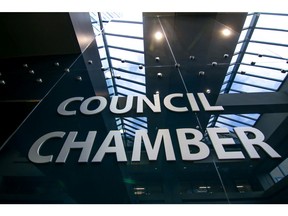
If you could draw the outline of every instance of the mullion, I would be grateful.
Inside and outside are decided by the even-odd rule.
[[[242,91],[232,88],[229,89],[235,92],[242,93],[247,93],[243,91]],[[231,94],[231,93],[230,92],[230,94]]]
[[[137,117],[134,118],[140,121],[142,121],[142,122],[147,124],[147,120],[145,121]]]
[[[256,119],[253,118],[248,116],[245,116],[241,114],[234,114],[240,116],[244,118],[246,118],[251,120],[256,121],[259,117]]]
[[[142,74],[135,72],[130,71],[120,68],[113,67],[113,69],[117,71],[117,70],[121,72],[135,75],[140,76],[145,76],[145,74]]]
[[[112,33],[105,33],[106,35],[111,36],[121,37],[135,39],[143,40],[143,37],[140,37],[128,35],[124,35]]]
[[[254,64],[253,67],[257,67],[269,69],[274,70],[280,71],[283,69],[272,67],[260,65],[255,64],[255,66]],[[241,62],[241,63],[239,64],[244,65],[252,66],[251,64]]]
[[[124,120],[133,121],[139,122],[138,124],[140,125],[143,124],[147,125],[147,122],[142,121],[138,121],[140,120],[138,118],[128,117],[124,117]],[[145,125],[145,127],[146,127],[146,126]]]
[[[139,129],[132,127],[131,126],[126,124],[125,127],[126,130],[128,126],[128,130],[131,132],[135,133],[136,130],[140,130]],[[129,130],[129,128],[130,128],[130,129]],[[133,132],[133,130],[134,130],[134,131]]]
[[[148,129],[141,126],[138,125],[138,124],[131,122],[125,122],[125,126],[126,125],[136,130],[146,129]],[[132,125],[130,124],[135,124],[136,126]],[[139,126],[141,128],[138,128]],[[136,127],[137,125],[138,127]]]
[[[131,133],[132,134],[136,133],[134,132],[136,131],[131,130],[133,129],[126,128],[126,125],[124,125],[124,131],[127,131]]]
[[[216,123],[217,123],[217,122],[230,127],[234,128],[235,126],[236,125],[231,125],[227,123],[225,123],[218,119]]]
[[[124,121],[127,121],[133,124],[135,124],[144,129],[148,129],[144,126],[139,124],[140,123],[134,122],[132,120],[125,118],[124,117]]]
[[[249,76],[253,77],[258,78],[269,80],[278,82],[282,82],[283,81],[278,79],[267,77],[261,76],[252,74],[244,73],[246,74],[241,74],[241,72],[239,73],[240,72],[236,73],[243,76]]]
[[[133,52],[137,53],[144,54],[144,51],[131,49],[122,47],[115,46],[109,45],[107,47],[109,48],[118,49],[126,51]]]
[[[134,24],[138,24],[143,25],[143,22],[137,21],[133,21],[121,20],[117,19],[119,20],[111,20],[110,22],[125,23]]]
[[[125,62],[132,64],[139,65],[137,66],[141,65],[145,66],[141,63],[128,60],[125,59]],[[116,57],[110,56],[110,58],[116,60],[121,61],[122,59]]]
[[[285,58],[281,57],[275,56],[264,54],[251,52],[245,52],[245,54],[253,55],[258,56],[259,56],[259,54],[263,55],[261,56],[264,57],[273,58],[283,60],[287,60]]]

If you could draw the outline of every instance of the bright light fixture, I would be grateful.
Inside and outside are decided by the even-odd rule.
[[[162,33],[158,31],[158,33],[157,31],[154,35],[156,40],[161,40],[163,38],[163,34]]]
[[[211,90],[210,89],[206,89],[206,93],[209,94],[211,93]]]
[[[231,34],[231,30],[226,28],[222,30],[222,34],[225,36],[230,36]]]

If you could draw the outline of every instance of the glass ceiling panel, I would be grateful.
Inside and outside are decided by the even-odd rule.
[[[261,84],[265,86],[269,86],[269,88],[271,88],[275,90],[280,86],[281,82],[278,82],[274,81],[261,78],[253,77],[246,76],[241,74],[237,74],[234,80],[239,82],[243,82],[249,84],[257,83],[261,82]]]
[[[286,76],[286,74],[276,70],[273,70],[265,68],[256,67],[249,65],[241,65],[238,70],[239,72],[243,71],[247,73],[245,74],[250,74],[264,77],[272,79],[278,79],[282,81]]]
[[[284,29],[288,30],[288,18],[287,14],[285,15],[281,15],[265,14],[261,14],[257,23],[257,27],[271,27],[275,28]]]
[[[272,92],[272,90],[266,89],[260,88],[262,87],[257,87],[246,85],[241,84],[239,83],[235,83],[235,81],[232,85],[231,89],[233,90],[237,90],[244,93],[244,92],[247,93],[252,93],[267,92]]]
[[[144,84],[145,84],[145,80],[143,80],[143,77],[139,75],[131,74],[115,70],[114,69],[114,73],[117,77],[117,75],[121,76],[121,78],[123,78],[127,79],[132,80],[143,83]]]
[[[139,62],[139,64],[144,64],[144,56],[143,54],[139,54],[134,52],[124,50],[112,48],[109,48],[109,50],[111,57],[118,57],[118,58],[126,60],[135,62]]]
[[[247,30],[243,30],[240,35],[239,40],[240,41],[244,40],[247,33]]]
[[[143,52],[144,48],[143,40],[139,39],[128,38],[124,37],[120,37],[108,35],[106,36],[108,44],[114,46],[122,47],[125,48],[138,50]]]
[[[122,86],[129,86],[129,88],[134,89],[138,89],[136,90],[143,92],[144,94],[146,90],[145,86],[134,83],[131,80],[131,82],[124,80],[120,79],[116,79],[116,84]]]
[[[240,43],[238,43],[235,49],[234,53],[238,53],[240,50],[243,44],[242,42]]]
[[[244,63],[251,64],[251,62],[255,62],[255,65],[262,66],[270,67],[279,69],[280,72],[282,68],[283,69],[287,67],[287,64],[285,60],[281,59],[272,58],[264,56],[260,58],[260,57],[256,56],[258,55],[245,54],[242,61]]]
[[[244,24],[243,29],[240,35],[238,43],[235,49],[233,58],[232,59],[221,89],[221,93],[243,93],[270,92],[277,91],[287,76],[288,42],[288,13],[286,16],[273,14],[252,13],[251,15],[248,15]],[[211,116],[208,126],[227,127],[233,133],[233,127],[238,126],[245,126],[247,125],[254,126],[261,114],[252,114],[224,115]],[[252,38],[249,40],[244,40],[246,35]],[[266,44],[268,43],[275,43],[273,44]],[[247,35],[251,33],[253,35]]]
[[[271,30],[255,29],[251,38],[251,40],[255,40],[259,41],[270,42],[283,44],[287,44],[288,42],[288,32],[280,31]]]
[[[288,48],[288,47],[281,46],[277,46],[268,44],[264,44],[251,42],[248,45],[247,50],[245,51],[250,52],[261,54],[264,54],[279,57],[285,59],[287,59],[288,57],[288,52],[287,54]]]
[[[143,24],[128,23],[114,22],[110,22],[109,25],[106,26],[105,31],[107,33],[112,33],[116,34],[132,36],[143,37]]]
[[[144,51],[142,13],[136,13],[130,12],[128,13],[101,13],[101,19],[98,18],[98,13],[90,13],[92,22],[96,36],[96,40],[99,48],[100,58],[105,60],[101,60],[102,66],[107,70],[103,71],[106,78],[106,82],[110,97],[116,94],[121,96],[146,94],[145,68],[140,68],[139,66],[144,64]],[[147,117],[139,118],[124,118],[115,118],[115,120],[117,127],[126,138],[133,137],[136,128],[147,129]],[[100,20],[102,23],[104,29],[100,29]]]
[[[247,15],[243,28],[249,27],[253,16],[251,15]]]

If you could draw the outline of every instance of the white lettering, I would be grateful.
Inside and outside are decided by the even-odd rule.
[[[183,94],[179,93],[174,93],[176,94],[172,94],[168,95],[165,97],[163,103],[164,101],[164,104],[166,107],[168,109],[175,112],[184,112],[188,111],[188,108],[186,107],[174,107],[176,106],[172,105],[171,100],[176,97],[180,97],[183,98]]]
[[[60,104],[57,109],[57,112],[61,115],[67,116],[76,115],[76,111],[75,110],[71,111],[67,111],[66,108],[66,107],[70,102],[75,101],[81,101],[85,98],[81,97],[73,97],[68,99],[67,99]]]
[[[58,131],[54,132],[48,133],[39,138],[32,146],[29,151],[28,156],[29,160],[30,160],[35,163],[47,163],[52,161],[53,155],[45,156],[41,156],[39,152],[42,145],[48,140],[54,138],[63,138],[63,137],[65,134],[66,133],[61,131]]]
[[[265,138],[262,132],[259,130],[255,128],[249,127],[236,127],[238,128],[234,128],[234,130],[250,157],[250,158],[254,159],[255,158],[260,158],[260,157],[253,145],[256,145],[262,148],[270,157],[275,158],[281,158],[281,156],[270,146],[266,143],[264,142]],[[255,137],[256,138],[248,138],[246,134],[248,132],[253,133]]]
[[[226,128],[207,128],[207,132],[210,138],[217,155],[218,158],[221,159],[243,159],[245,158],[242,152],[238,151],[232,151],[226,152],[223,146],[226,145],[231,145],[235,144],[234,140],[231,138],[219,138],[218,134],[228,134],[229,132],[230,131]]]
[[[204,93],[197,93],[198,96],[203,106],[205,111],[221,111],[225,109],[221,106],[211,106],[208,101]]]
[[[135,112],[139,113],[143,113],[143,101],[148,105],[153,112],[161,112],[160,101],[159,94],[155,94],[153,95],[154,99],[154,105],[145,95],[141,95],[137,96],[137,111]]]
[[[87,99],[81,104],[80,109],[81,113],[87,115],[91,115],[96,114],[102,111],[106,107],[107,103],[107,102],[106,98],[105,98],[101,96],[93,96],[95,97],[91,97]],[[91,102],[95,100],[99,100],[100,104],[99,104],[98,108],[97,108],[94,110],[88,110],[88,107]]]
[[[183,161],[184,160],[191,161],[196,160],[200,160],[204,159],[209,156],[210,151],[207,145],[204,143],[200,141],[203,137],[202,133],[199,131],[195,129],[191,128],[185,128],[181,129],[176,129],[178,139],[181,153]],[[196,153],[190,153],[189,145],[192,145],[198,148],[200,150]],[[190,139],[187,138],[186,134],[190,134],[194,137]]]
[[[78,133],[78,132],[73,131],[69,133],[67,138],[56,160],[56,163],[65,163],[65,162],[70,151],[70,149],[78,149],[78,148],[82,149],[78,162],[88,162],[89,157],[91,149],[92,149],[93,143],[97,132],[95,131],[89,131],[88,135],[87,136],[86,141],[77,141],[76,143],[75,139]]]
[[[146,150],[149,160],[157,160],[158,154],[160,147],[161,142],[163,139],[166,156],[167,161],[170,161],[175,160],[175,157],[172,143],[169,131],[168,129],[159,129],[155,140],[154,147],[152,147],[152,146],[147,133],[147,130],[137,130],[135,134],[134,144],[133,148],[132,157],[132,161],[140,161],[141,149],[141,147],[142,139]]]
[[[121,133],[120,131],[113,130],[111,131],[110,131],[100,147],[98,151],[94,157],[92,161],[93,162],[101,162],[103,158],[106,153],[116,153],[117,161],[120,162],[126,162],[127,160]],[[110,144],[112,141],[113,138],[115,142],[115,146],[110,146]]]

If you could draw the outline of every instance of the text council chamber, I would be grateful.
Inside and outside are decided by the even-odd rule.
[[[153,146],[146,130],[136,130],[135,135],[131,161],[140,161],[141,153],[141,143],[143,143],[149,160],[157,160],[158,153],[162,142],[163,143],[167,161],[172,161],[176,160],[169,129],[159,129]],[[210,153],[208,145],[201,141],[203,137],[202,133],[199,130],[191,128],[181,128],[176,130],[182,160],[189,161],[202,160],[208,157]],[[251,127],[237,127],[233,129],[251,159],[261,158],[254,147],[257,146],[261,148],[272,158],[280,158],[281,156],[270,146],[264,142],[265,137],[262,132],[255,128]],[[81,153],[78,162],[88,162],[97,132],[98,131],[89,131],[85,141],[75,141],[78,131],[70,131],[55,162],[58,163],[65,163],[71,149],[81,149]],[[121,132],[117,130],[111,130],[107,135],[94,157],[93,156],[92,162],[101,162],[106,153],[115,153],[118,162],[123,162],[127,161],[124,145]],[[219,135],[229,133],[228,128],[207,128],[207,132],[217,155],[218,159],[246,159],[241,151],[225,151],[224,145],[235,145],[233,138],[220,138]],[[45,143],[49,144],[49,140],[53,138],[62,138],[67,134],[62,131],[56,131],[54,132],[48,133],[39,138],[32,146],[28,154],[29,159],[35,163],[45,163],[52,162],[53,155],[40,155],[41,146]],[[195,146],[200,150],[196,153],[191,153],[189,146]],[[251,133],[254,134],[254,138],[248,138],[247,133]],[[193,136],[193,138],[188,138],[188,135]],[[110,144],[114,141],[114,145]]]
[[[45,134],[36,140],[31,147],[28,154],[28,158],[35,163],[47,163],[52,162],[55,155],[41,155],[41,147],[44,145],[52,145],[55,138],[62,139],[66,136],[64,143],[55,161],[57,163],[65,163],[71,149],[78,149],[81,151],[78,162],[88,162],[91,156],[91,162],[101,162],[106,153],[115,153],[118,162],[125,162],[127,159],[121,131],[117,130],[110,130],[92,159],[91,152],[97,133],[97,131],[89,131],[85,141],[75,141],[78,131],[70,131],[67,136],[65,131],[56,131]],[[161,144],[163,144],[167,161],[175,161],[176,159],[169,129],[158,129],[156,137],[153,145],[148,135],[148,130],[136,130],[134,140],[131,161],[141,161],[141,147],[145,148],[149,160],[153,161],[157,159]],[[189,161],[203,160],[209,156],[210,150],[207,144],[203,142],[203,135],[199,130],[192,128],[177,128],[176,134],[182,160]],[[266,143],[264,134],[258,129],[251,127],[235,127],[234,130],[237,137],[251,159],[261,158],[255,147],[260,148],[272,158],[279,158],[281,157],[271,146]],[[84,100],[84,97],[74,97],[66,99],[58,106],[57,110],[58,114],[65,116],[72,116],[76,115],[76,110],[67,110],[67,106],[71,103],[78,101],[82,102],[80,106],[80,112],[85,115],[91,115],[96,114],[104,110],[107,105],[107,99],[101,96],[94,96]],[[244,154],[240,151],[226,151],[224,146],[236,145],[233,138],[222,137],[230,131],[226,128],[207,128],[207,134],[217,155],[218,159],[245,159]],[[143,106],[144,102],[153,112],[161,112],[160,99],[158,94],[153,95],[154,102],[151,102],[145,95],[137,96],[137,113],[143,113]],[[117,114],[125,113],[132,110],[133,96],[128,96],[126,100],[126,106],[120,109],[117,107],[119,96],[112,96],[109,108],[112,113]],[[175,112],[184,112],[188,111],[188,107],[177,107],[172,104],[172,100],[176,98],[184,98],[184,94],[179,93],[175,93],[166,96],[163,101],[164,106],[168,109]],[[224,110],[222,106],[211,106],[206,98],[204,93],[196,93],[205,111],[220,111]],[[193,93],[187,93],[185,98],[189,101],[192,111],[198,111],[200,110]],[[93,110],[88,109],[89,104],[94,100],[99,101],[98,107]],[[199,150],[191,152],[190,149],[192,146]]]

